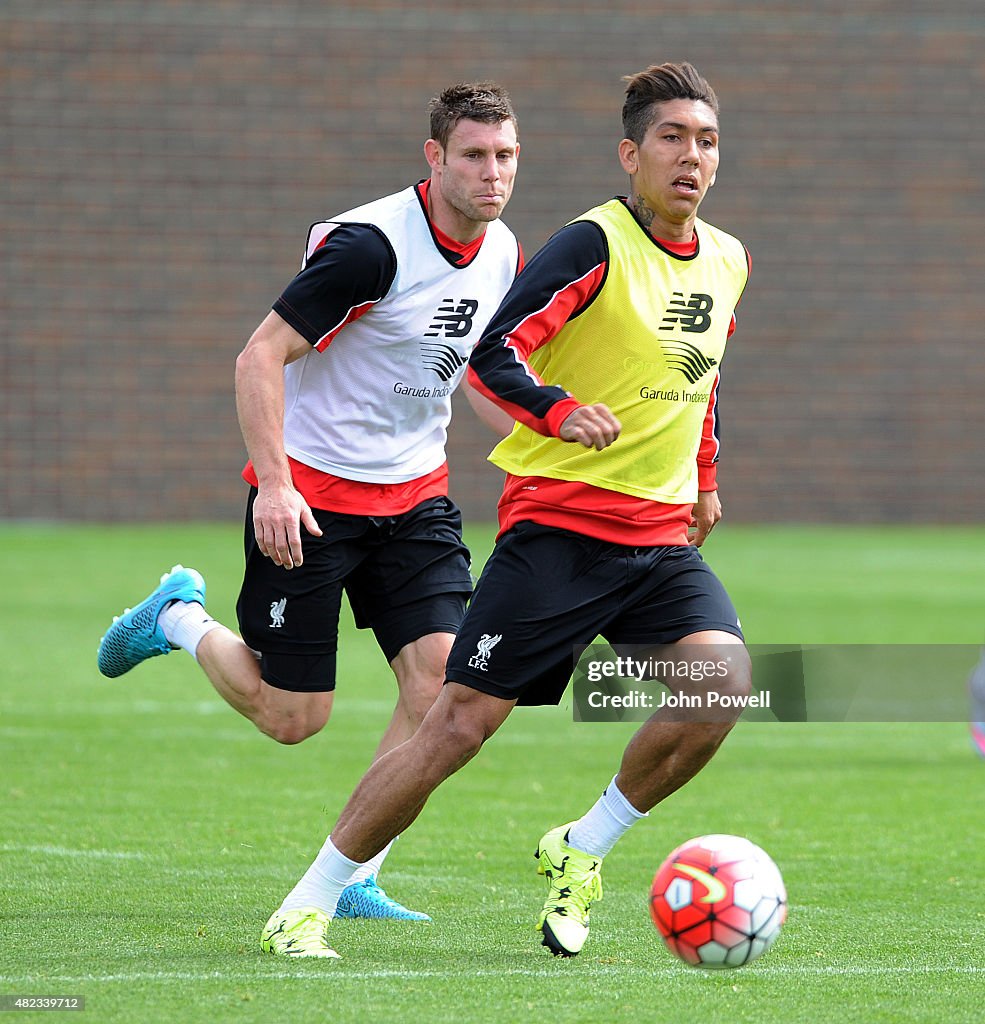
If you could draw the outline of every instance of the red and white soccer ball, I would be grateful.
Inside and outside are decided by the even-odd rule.
[[[754,960],[767,951],[777,939],[787,914],[786,890],[780,873],[772,859],[759,847],[742,837],[719,834],[693,838],[672,852],[658,870],[651,888],[650,913],[669,950],[690,965],[712,969],[738,967]]]

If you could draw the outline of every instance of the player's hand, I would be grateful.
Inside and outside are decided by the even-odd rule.
[[[689,544],[700,548],[712,530],[722,518],[722,508],[717,490],[699,492],[698,500],[693,504],[691,522],[689,532]]]
[[[621,432],[621,424],[605,404],[596,404],[577,408],[562,422],[559,432],[560,440],[579,443],[588,448],[594,448],[601,451],[613,443]]]
[[[291,486],[268,489],[260,489],[253,505],[253,522],[258,547],[261,553],[287,570],[302,565],[303,557],[300,528],[301,524],[314,536],[321,536],[322,532],[310,508],[300,493]]]

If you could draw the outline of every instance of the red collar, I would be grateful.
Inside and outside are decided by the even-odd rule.
[[[458,262],[464,264],[471,262],[478,252],[483,241],[485,232],[476,239],[468,243],[462,243],[450,237],[435,225],[430,213],[429,192],[431,183],[430,179],[424,179],[417,187],[424,206],[428,213],[428,219],[436,240],[440,246],[458,255]]]
[[[696,232],[688,242],[680,242],[654,237],[657,242],[665,249],[677,256],[684,257],[692,256],[697,252],[698,242]]]

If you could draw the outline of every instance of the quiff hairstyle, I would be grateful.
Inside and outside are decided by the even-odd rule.
[[[639,145],[656,116],[655,104],[672,100],[691,100],[705,102],[718,117],[719,107],[717,96],[711,86],[689,62],[652,65],[645,70],[622,78],[627,83],[626,98],[622,112],[624,136]]]
[[[430,118],[430,137],[446,149],[450,135],[460,120],[466,119],[488,124],[498,124],[509,119],[517,129],[517,121],[509,95],[503,87],[492,81],[484,81],[476,83],[462,83],[450,87],[431,99],[427,107]]]

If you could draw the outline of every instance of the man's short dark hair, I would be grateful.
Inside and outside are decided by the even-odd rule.
[[[639,145],[656,116],[653,105],[670,100],[692,100],[705,102],[718,116],[719,108],[717,97],[711,86],[689,62],[654,65],[633,75],[625,76],[623,80],[627,82],[626,97],[622,113],[624,136]]]
[[[430,137],[445,148],[452,132],[460,120],[466,119],[489,124],[498,124],[509,119],[517,129],[517,121],[509,95],[503,87],[492,81],[484,81],[476,83],[461,83],[448,88],[429,101],[428,108],[430,119]]]

